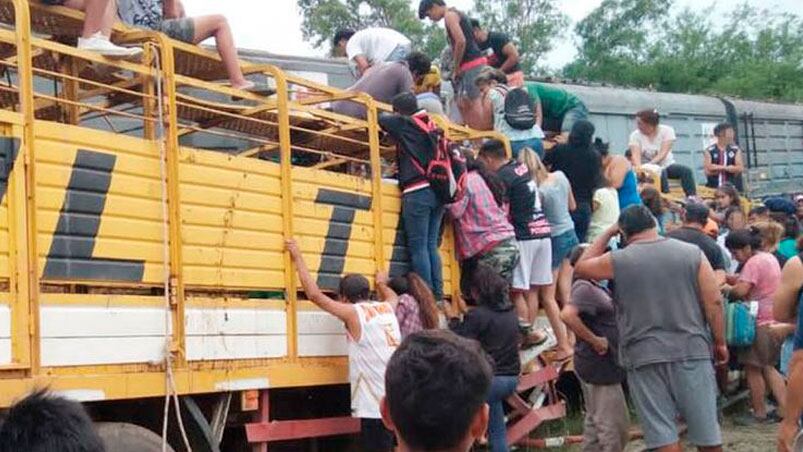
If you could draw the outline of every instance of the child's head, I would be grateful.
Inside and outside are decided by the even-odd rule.
[[[488,420],[488,407],[485,400],[493,374],[490,359],[476,341],[462,338],[446,330],[427,330],[411,335],[402,343],[390,359],[385,374],[386,394],[380,405],[384,423],[398,438],[401,450],[463,452],[469,450],[475,440],[483,436]]]
[[[342,278],[339,285],[339,294],[341,301],[346,301],[350,303],[356,303],[369,300],[370,298],[370,286],[368,280],[364,276],[357,274],[349,274]]]
[[[715,195],[718,208],[720,209],[726,209],[730,207],[736,206],[736,207],[740,206],[740,197],[738,191],[735,186],[729,183],[725,183],[718,188]]]

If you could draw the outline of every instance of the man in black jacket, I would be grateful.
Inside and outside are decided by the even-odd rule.
[[[412,92],[405,92],[393,98],[392,103],[395,114],[384,114],[380,116],[379,123],[383,130],[396,141],[398,153],[397,158],[399,183],[402,194],[402,218],[413,271],[423,278],[430,286],[437,300],[443,299],[442,263],[438,250],[438,242],[444,207],[438,200],[426,176],[426,169],[435,153],[435,143],[429,133],[416,122],[428,122],[429,118],[426,112],[419,110],[416,97]]]

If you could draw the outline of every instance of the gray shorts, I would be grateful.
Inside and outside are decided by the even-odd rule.
[[[561,126],[561,132],[570,132],[575,123],[581,120],[587,120],[589,112],[585,105],[582,103],[568,110],[564,115],[563,120]]]
[[[481,93],[475,82],[480,73],[488,66],[480,65],[461,74],[455,85],[455,96],[457,99],[464,98],[468,98],[472,100],[478,99],[480,97]]]
[[[162,21],[160,25],[159,30],[173,39],[188,43],[194,43],[195,31],[195,23],[193,18],[181,18],[179,19],[170,19]]]
[[[682,417],[688,428],[688,442],[699,447],[710,447],[722,445],[722,438],[718,418],[716,399],[718,393],[713,366],[710,360],[699,360],[651,364],[628,370],[627,377],[631,395],[643,429],[645,442],[648,449],[654,449],[679,442],[677,423],[678,416]]]

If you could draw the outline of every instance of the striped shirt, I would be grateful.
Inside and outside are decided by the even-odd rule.
[[[454,203],[447,206],[447,210],[455,221],[455,231],[457,252],[460,259],[464,260],[485,253],[499,243],[515,237],[514,228],[509,222],[505,210],[497,204],[490,189],[477,171],[472,171],[467,174],[466,185],[463,195]]]

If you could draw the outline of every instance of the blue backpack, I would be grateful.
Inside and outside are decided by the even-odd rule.
[[[731,302],[726,305],[725,313],[726,333],[726,341],[729,346],[738,347],[748,347],[752,345],[755,339],[756,327],[756,317],[751,311],[749,303],[739,302]]]

